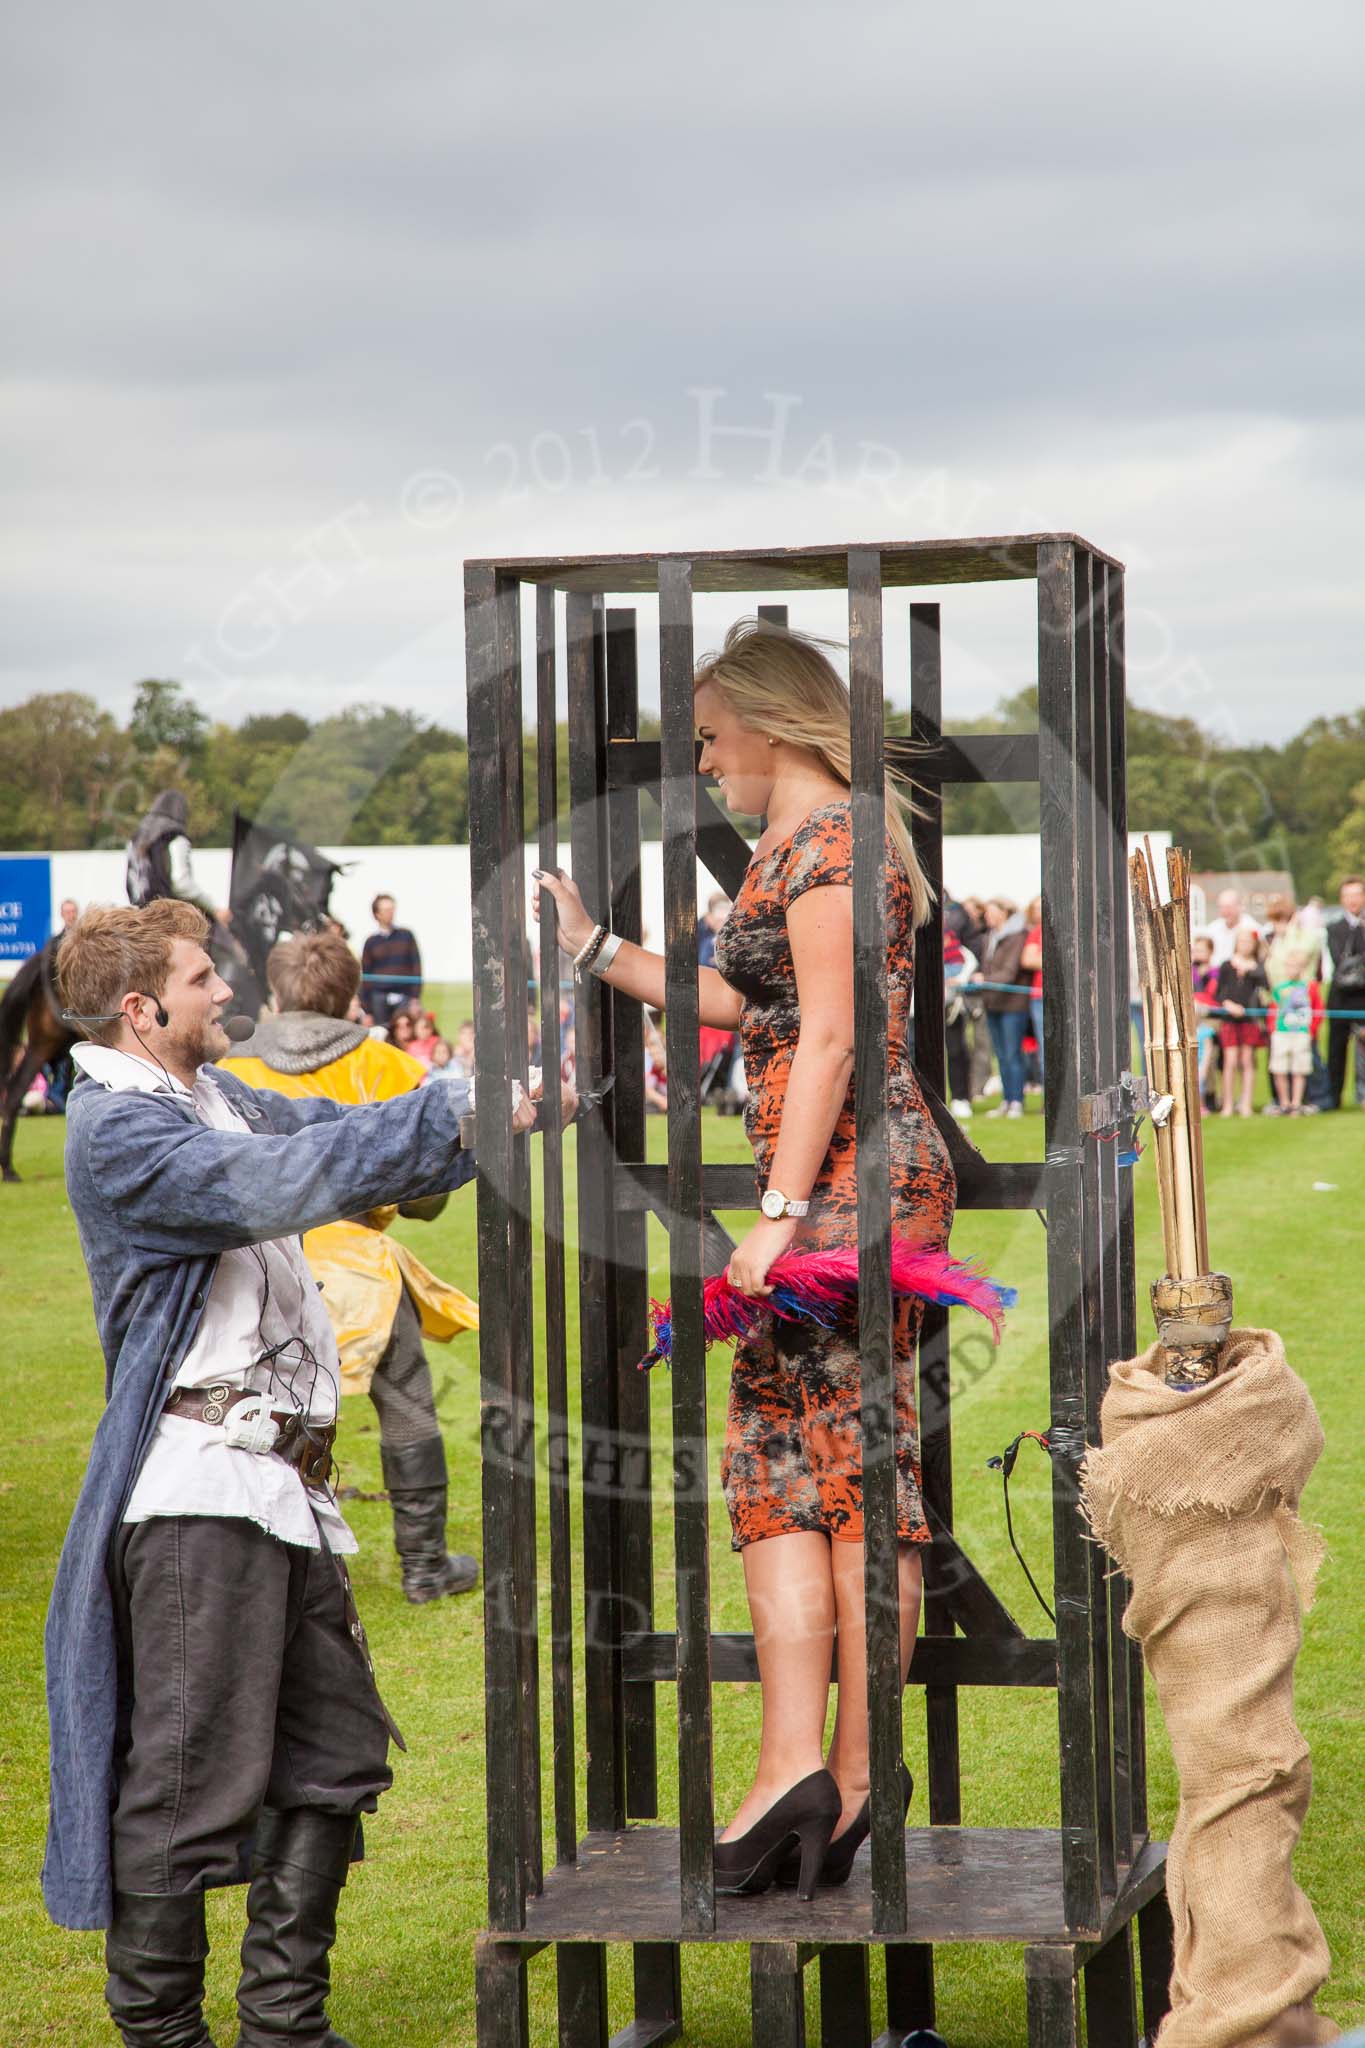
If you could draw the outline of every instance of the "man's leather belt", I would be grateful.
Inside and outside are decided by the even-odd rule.
[[[336,1436],[336,1426],[312,1424],[296,1412],[271,1409],[269,1413],[280,1431],[272,1452],[297,1469],[306,1485],[324,1486],[331,1475],[333,1463],[331,1453]],[[217,1383],[203,1388],[176,1388],[165,1402],[164,1413],[212,1426],[221,1426],[231,1411],[244,1402],[259,1400],[259,1393]]]

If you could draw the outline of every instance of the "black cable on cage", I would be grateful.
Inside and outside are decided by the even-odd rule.
[[[1009,1483],[1022,1443],[1030,1439],[1050,1453],[1051,1446],[1047,1435],[1038,1431],[1025,1430],[1018,1433],[1002,1454],[987,1460],[988,1469],[1001,1471],[1007,1533],[1011,1547],[1037,1600],[1055,1628],[1056,1624],[1055,1613],[1042,1594],[1018,1545],[1013,1527],[1009,1493]]]

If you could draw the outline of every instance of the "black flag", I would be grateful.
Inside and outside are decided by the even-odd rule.
[[[343,869],[310,844],[290,838],[282,829],[258,824],[234,811],[232,858],[229,904],[233,916],[231,931],[245,949],[262,990],[265,986],[265,961],[276,940],[291,933],[320,930],[326,922],[333,877]]]

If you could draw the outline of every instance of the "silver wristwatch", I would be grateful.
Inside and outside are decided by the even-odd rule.
[[[810,1200],[791,1200],[775,1188],[769,1187],[761,1197],[760,1208],[763,1216],[769,1220],[779,1220],[785,1217],[801,1218],[809,1214]]]

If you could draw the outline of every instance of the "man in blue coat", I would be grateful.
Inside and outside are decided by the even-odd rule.
[[[162,900],[143,909],[91,909],[65,937],[59,971],[62,1000],[89,1038],[74,1054],[85,1076],[69,1100],[66,1170],[106,1361],[107,1400],[57,1572],[46,1637],[52,1768],[44,1899],[61,1925],[107,1928],[108,2004],[128,2048],[212,2048],[203,2018],[206,1887],[250,1880],[239,1992],[240,2048],[345,2048],[325,2012],[338,1897],[355,1849],[359,1818],[389,1785],[388,1740],[399,1737],[380,1699],[344,1560],[357,1547],[329,1487],[338,1387],[336,1343],[298,1242],[300,1232],[342,1216],[455,1189],[473,1175],[472,1155],[459,1142],[467,1088],[453,1084],[357,1107],[254,1090],[208,1065],[229,1048],[218,1014],[230,995],[204,948],[208,922],[194,905]],[[513,1124],[528,1129],[535,1110],[519,1104]]]

